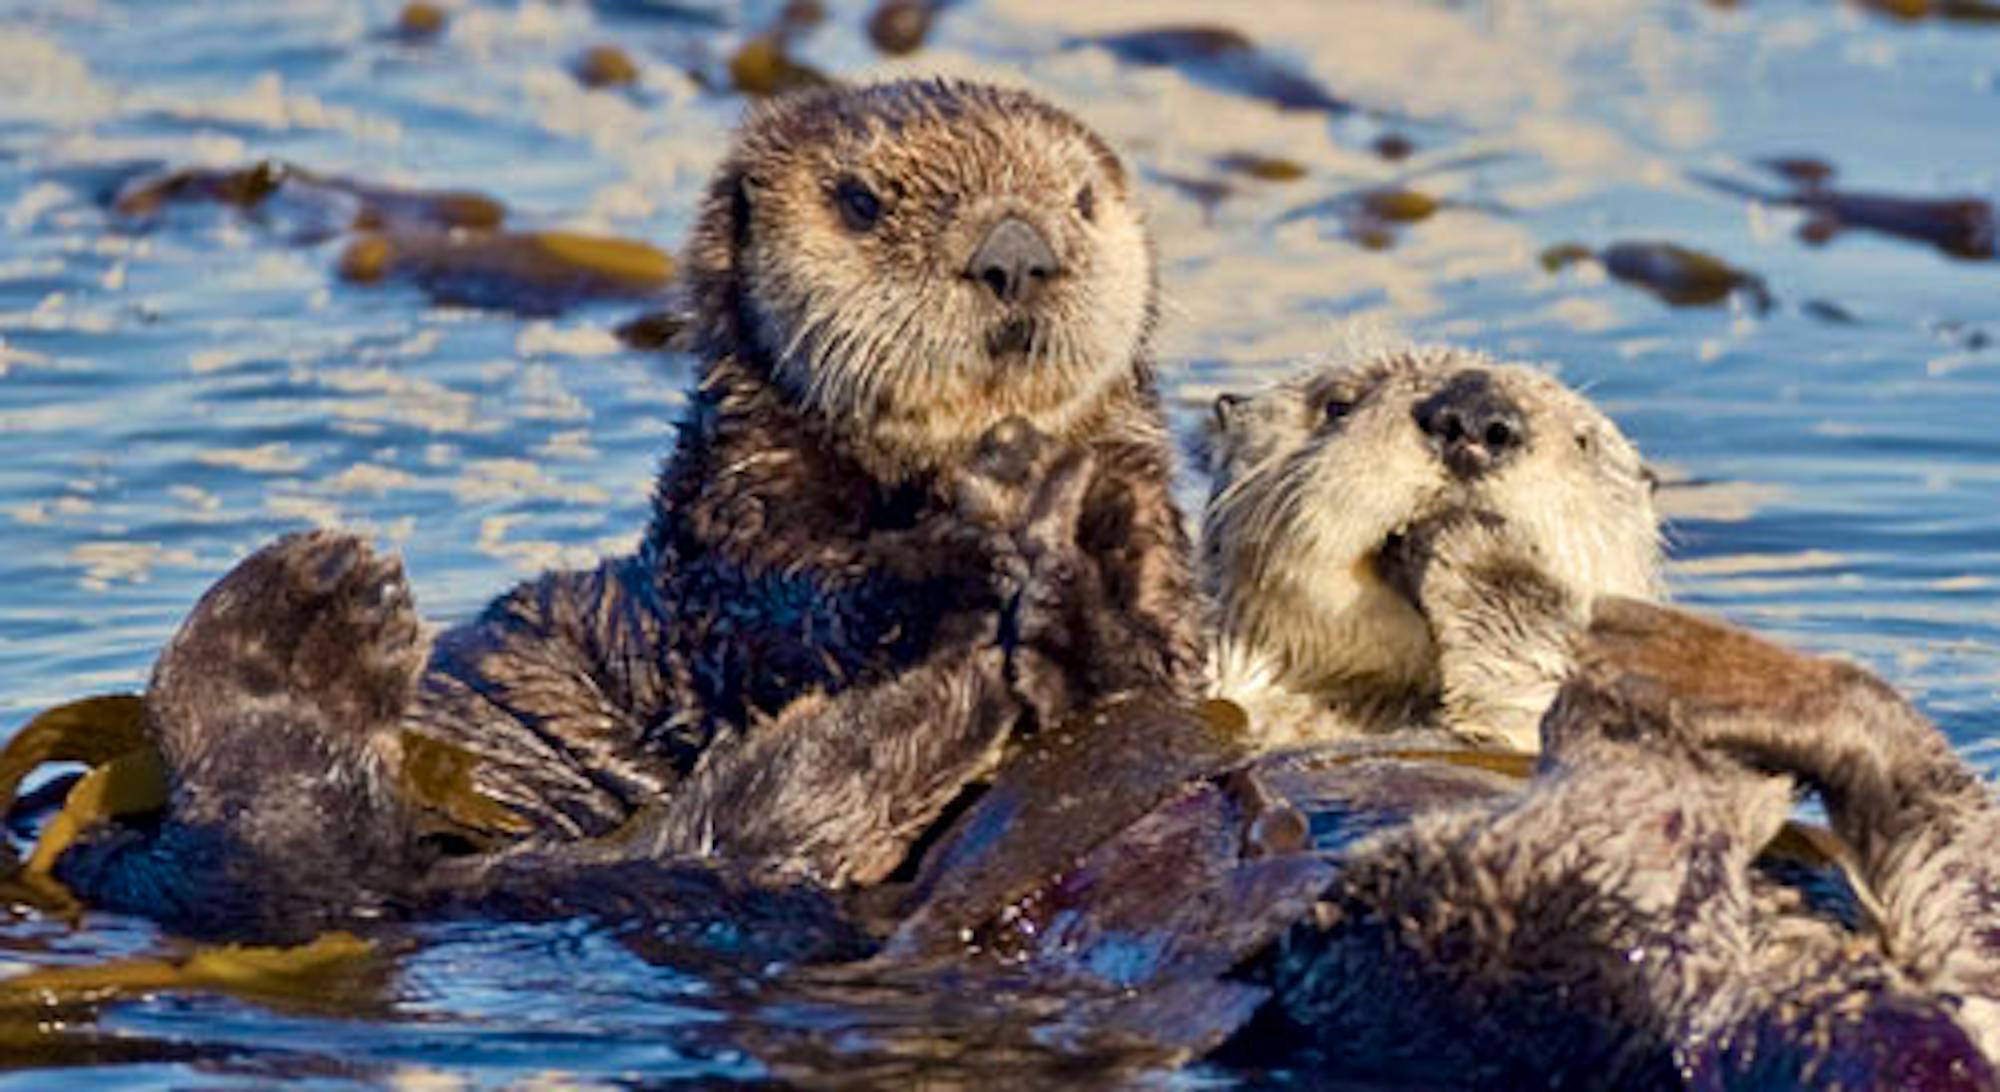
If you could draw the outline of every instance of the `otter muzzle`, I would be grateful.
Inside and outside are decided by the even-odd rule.
[[[1009,216],[994,224],[971,257],[965,271],[967,277],[983,284],[999,299],[1007,303],[1020,304],[1031,302],[1046,282],[1059,272],[1059,262],[1053,250],[1041,232],[1019,217]]]

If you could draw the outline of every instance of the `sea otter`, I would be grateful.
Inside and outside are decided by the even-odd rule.
[[[1084,741],[1036,740],[940,842],[887,949],[900,958],[958,958],[1121,990],[1185,989],[1210,977],[1263,992],[1252,1016],[1221,1050],[1235,1064],[1430,1085],[1550,1083],[1638,1087],[1909,1083],[1986,1086],[1993,1072],[1968,1032],[1990,1037],[1996,881],[1985,864],[2000,826],[1990,795],[1930,726],[1865,672],[1795,656],[1736,631],[1611,592],[1659,587],[1649,482],[1635,451],[1599,411],[1543,375],[1457,350],[1390,350],[1247,397],[1225,396],[1210,447],[1218,475],[1202,548],[1232,657],[1266,666],[1232,677],[1248,718],[1125,705],[1097,735],[1163,756],[1148,767],[1106,765]],[[1882,904],[1875,925],[1849,923],[1758,859],[1787,817],[1799,785],[1825,794],[1863,905]],[[1493,745],[1545,749],[1530,782],[1496,771],[1523,768]],[[1384,644],[1415,660],[1384,673]]]
[[[699,376],[636,554],[530,581],[427,643],[414,670],[404,648],[331,638],[352,614],[386,611],[401,634],[408,594],[361,542],[339,535],[282,539],[223,579],[165,654],[148,697],[150,723],[168,766],[174,800],[152,828],[110,830],[74,849],[57,871],[87,897],[144,912],[182,909],[195,920],[238,900],[198,898],[181,852],[189,827],[247,900],[374,899],[436,861],[518,843],[588,839],[621,828],[658,854],[737,858],[837,887],[880,879],[961,789],[992,766],[1011,732],[1053,722],[1099,698],[1132,690],[1193,697],[1204,665],[1188,542],[1169,490],[1171,450],[1147,352],[1156,303],[1151,248],[1127,172],[1107,143],[1071,116],[1025,92],[930,79],[792,94],[749,118],[708,189],[684,257],[698,318]],[[461,765],[480,819],[445,813],[441,833],[410,821],[409,764],[442,749]],[[370,878],[356,892],[313,876]]]
[[[1254,731],[1271,745],[1377,735],[1424,726],[1443,729],[1461,740],[1534,750],[1539,719],[1565,672],[1561,628],[1539,624],[1537,595],[1559,596],[1562,615],[1580,624],[1594,596],[1612,594],[1654,599],[1663,593],[1659,531],[1649,474],[1634,447],[1597,407],[1544,372],[1455,348],[1367,346],[1341,364],[1316,369],[1251,395],[1222,394],[1202,443],[1213,485],[1200,539],[1202,574],[1214,601],[1218,691],[1249,709]],[[1427,615],[1411,589],[1425,565],[1455,550],[1494,570],[1488,600],[1445,603]]]
[[[1627,1088],[1996,1088],[1996,1000],[2000,1000],[1999,806],[1939,732],[1877,679],[1850,665],[1798,656],[1731,628],[1652,604],[1608,598],[1576,643],[1575,668],[1543,723],[1545,763],[1524,792],[1425,813],[1347,846],[1313,911],[1245,968],[1274,998],[1237,1045],[1243,1052],[1305,1044],[1307,1062],[1347,1076],[1468,1086],[1536,1082]],[[1799,788],[1816,789],[1856,862],[1854,879],[1875,912],[1862,930],[1773,903],[1755,860],[1786,821]]]

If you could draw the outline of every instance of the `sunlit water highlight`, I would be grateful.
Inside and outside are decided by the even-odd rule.
[[[1474,4],[1185,2],[993,0],[953,6],[923,51],[893,64],[877,59],[850,4],[801,45],[802,57],[839,75],[942,71],[1033,83],[1111,135],[1145,178],[1169,302],[1158,345],[1168,395],[1186,428],[1219,390],[1251,386],[1339,348],[1338,324],[1357,319],[1551,364],[1606,405],[1668,476],[1677,595],[1807,647],[1855,656],[1905,689],[1989,770],[2000,760],[2000,267],[1854,231],[1816,248],[1797,239],[1798,211],[1751,205],[1688,180],[1699,169],[1767,183],[1749,164],[1768,155],[1817,154],[1840,166],[1842,185],[1920,195],[2000,192],[2000,28],[1889,21],[1841,3],[1524,0]],[[689,376],[687,361],[626,351],[608,333],[633,308],[601,304],[549,320],[431,307],[414,288],[346,286],[332,274],[342,241],[297,243],[300,225],[192,205],[141,231],[112,218],[103,197],[139,166],[241,166],[267,155],[375,183],[482,189],[506,201],[515,220],[677,244],[741,100],[699,88],[681,64],[724,55],[777,4],[460,4],[434,45],[385,37],[397,5],[326,0],[192,4],[0,0],[0,682],[0,728],[79,693],[140,687],[157,647],[198,594],[236,558],[280,532],[314,524],[362,528],[403,551],[429,614],[459,617],[520,576],[629,545]],[[590,929],[438,929],[368,1005],[268,1006],[233,1000],[157,998],[110,1005],[98,1023],[117,1037],[174,1045],[149,1064],[93,1071],[108,1082],[207,1083],[295,1076],[434,1087],[461,1080],[756,1079],[772,1071],[726,1029],[757,1021],[825,1050],[875,1042],[898,1008],[725,998],[699,978],[648,965]],[[1079,35],[1220,18],[1375,115],[1334,123],[1071,44]],[[1762,275],[1777,305],[1674,309],[1587,266],[1548,274],[1536,260],[1547,245],[1658,239],[1698,248]],[[80,934],[24,911],[0,930],[7,965],[82,961],[150,950],[159,940],[142,924],[96,919]],[[1404,179],[1448,204],[1369,251],[1332,218],[1288,215],[1349,190]],[[567,68],[582,48],[617,41],[641,64],[633,89],[586,91]],[[1292,183],[1220,175],[1214,160],[1240,151],[1288,157],[1308,172]],[[980,1072],[943,1028],[918,1072]],[[1413,137],[1417,156],[1392,166],[1367,147],[1385,129]],[[1209,207],[1169,179],[1225,179],[1232,193]]]

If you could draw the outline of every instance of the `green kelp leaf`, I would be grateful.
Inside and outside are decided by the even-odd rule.
[[[524,314],[551,314],[586,300],[650,298],[658,294],[673,278],[676,266],[670,254],[637,240],[556,231],[527,233],[419,232],[368,235],[352,243],[339,260],[339,275],[352,283],[371,284],[398,279],[412,281],[438,303],[499,309]]]
[[[442,814],[469,830],[487,834],[520,835],[533,831],[532,823],[477,790],[473,776],[479,760],[468,751],[437,739],[407,731],[398,738],[402,749],[401,788],[418,804]]]
[[[158,992],[214,992],[255,997],[311,1000],[324,996],[326,984],[367,968],[377,949],[374,943],[344,932],[330,932],[304,945],[289,947],[234,945],[197,948],[185,957],[120,959],[88,966],[44,967],[0,980],[0,999],[30,999],[46,1006],[87,1004]]]
[[[25,868],[30,874],[48,875],[61,855],[86,829],[125,817],[156,812],[166,807],[170,787],[163,761],[149,743],[94,768],[72,788],[60,812],[46,825]]]
[[[0,752],[0,816],[12,811],[24,779],[38,767],[52,763],[75,762],[96,767],[127,753],[150,746],[143,725],[143,698],[132,693],[96,696],[61,705],[42,712],[17,731]]]

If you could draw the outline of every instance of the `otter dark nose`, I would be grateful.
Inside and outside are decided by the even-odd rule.
[[[972,255],[966,270],[967,276],[984,284],[998,298],[1009,303],[1024,303],[1032,300],[1047,280],[1058,272],[1058,260],[1043,235],[1024,220],[1009,216],[994,225]]]
[[[1526,444],[1528,437],[1525,419],[1519,407],[1495,387],[1487,371],[1467,370],[1452,376],[1442,388],[1418,403],[1412,413],[1418,425],[1451,471],[1461,477],[1474,477],[1500,464]]]

